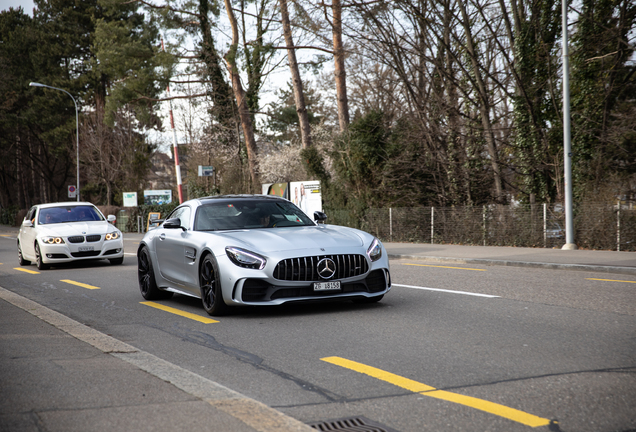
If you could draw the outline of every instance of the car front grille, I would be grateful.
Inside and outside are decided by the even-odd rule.
[[[84,236],[70,236],[69,238],[68,236],[68,241],[71,243],[83,243],[84,241]]]
[[[265,281],[260,279],[247,279],[244,284],[241,297],[244,302],[264,302],[272,300],[283,299],[287,298],[318,299],[339,294],[356,293],[378,293],[384,291],[387,287],[388,283],[384,270],[379,269],[371,272],[365,279],[351,283],[342,283],[340,291],[314,291],[312,284],[301,286],[285,287],[281,287],[270,285]]]
[[[86,241],[89,242],[96,242],[100,240],[101,239],[101,235],[90,235],[86,236]]]
[[[363,255],[355,254],[341,254],[337,255],[327,255],[293,258],[286,259],[279,262],[274,270],[273,276],[275,279],[287,281],[317,281],[321,279],[317,272],[317,265],[323,258],[328,258],[334,261],[336,265],[336,272],[331,279],[342,279],[362,275],[368,271],[368,265],[367,261]]]

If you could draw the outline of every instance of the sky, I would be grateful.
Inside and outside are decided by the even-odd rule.
[[[32,15],[32,11],[34,6],[33,0],[0,0],[0,10],[7,10],[11,7],[15,8],[22,7],[25,13]]]

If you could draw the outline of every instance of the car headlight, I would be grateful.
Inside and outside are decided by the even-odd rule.
[[[114,240],[119,238],[120,237],[120,233],[118,232],[110,232],[112,233],[107,233],[105,236],[105,240]]]
[[[376,238],[374,238],[374,239],[367,251],[367,255],[368,255],[372,262],[379,260],[382,256],[382,246],[380,241]]]
[[[64,238],[59,237],[47,236],[48,237],[43,237],[42,240],[44,243],[51,244],[63,244],[65,243],[63,239]]]
[[[266,259],[259,255],[249,251],[240,248],[232,247],[226,247],[226,254],[234,264],[240,267],[245,268],[258,269],[260,270],[264,268],[266,263]]]

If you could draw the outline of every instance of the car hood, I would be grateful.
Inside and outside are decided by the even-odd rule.
[[[321,226],[310,226],[308,227],[288,227],[234,231],[229,231],[215,234],[226,238],[225,246],[233,246],[244,247],[256,252],[267,253],[308,249],[323,249],[327,252],[336,248],[358,248],[364,246],[364,240],[358,231],[350,228],[335,226],[331,227]]]
[[[67,237],[65,236],[80,235],[103,234],[110,231],[114,230],[109,228],[109,224],[105,221],[91,221],[89,222],[77,222],[53,224],[48,225],[40,231],[44,234],[53,235]]]

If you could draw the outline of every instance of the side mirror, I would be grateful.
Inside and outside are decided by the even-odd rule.
[[[116,216],[114,215],[108,215],[107,217],[107,221],[112,224],[115,225],[116,221]]]
[[[25,227],[32,227],[34,226],[31,220],[29,220],[25,219],[22,224],[24,228]]]
[[[324,224],[327,218],[327,215],[324,213],[319,211],[315,211],[314,214],[314,220],[318,223]]]
[[[179,228],[185,231],[185,230],[186,229],[181,226],[181,222],[179,218],[170,218],[172,219],[168,219],[163,222],[163,228],[170,229],[179,229]]]

